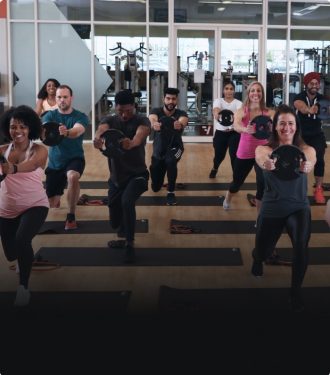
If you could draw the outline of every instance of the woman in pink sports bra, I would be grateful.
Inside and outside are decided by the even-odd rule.
[[[0,168],[1,179],[0,188],[0,233],[3,250],[8,261],[17,261],[19,270],[19,284],[16,295],[15,306],[24,306],[29,303],[30,297],[28,286],[34,255],[32,240],[37,235],[47,216],[49,208],[49,202],[42,181],[43,173],[47,160],[48,152],[45,146],[31,142],[40,137],[41,127],[41,121],[38,115],[32,108],[24,105],[8,109],[0,118],[0,128],[6,138],[11,140],[9,144],[0,146],[1,163]]]
[[[254,137],[255,129],[253,125],[249,125],[251,120],[260,115],[266,115],[273,118],[274,114],[274,111],[266,107],[265,98],[265,90],[260,82],[255,81],[250,84],[247,89],[247,95],[242,107],[235,112],[234,117],[234,130],[241,134],[240,140],[237,152],[237,157],[235,161],[233,173],[233,179],[226,194],[223,204],[223,208],[227,211],[230,207],[233,195],[237,193],[252,169],[254,167],[256,174],[257,191],[256,194],[256,207],[259,212],[264,188],[263,175],[262,171],[255,161],[255,150],[258,145],[263,145],[267,143],[267,140],[260,140]]]

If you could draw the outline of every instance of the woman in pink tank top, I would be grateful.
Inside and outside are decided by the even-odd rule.
[[[42,181],[43,171],[47,161],[48,153],[47,148],[31,141],[40,138],[41,126],[41,121],[38,115],[32,108],[22,105],[8,110],[0,117],[0,127],[6,138],[11,140],[9,144],[0,146],[1,163],[0,168],[0,210],[0,233],[3,250],[8,261],[17,261],[19,272],[19,284],[16,295],[15,306],[24,306],[29,303],[30,297],[28,286],[34,255],[32,241],[45,221],[49,210],[49,202]]]
[[[242,108],[238,109],[235,113],[234,118],[234,130],[241,134],[240,140],[237,152],[237,157],[235,161],[233,173],[233,179],[226,194],[223,204],[224,209],[228,210],[230,207],[233,195],[237,193],[252,169],[254,167],[256,174],[257,191],[256,194],[256,202],[257,210],[259,211],[264,188],[262,171],[255,161],[255,150],[258,145],[262,145],[267,143],[267,140],[260,140],[254,137],[255,129],[254,125],[250,125],[251,120],[260,115],[266,115],[273,118],[274,114],[274,111],[266,107],[265,98],[265,90],[260,82],[255,81],[250,84],[247,89],[247,94]]]

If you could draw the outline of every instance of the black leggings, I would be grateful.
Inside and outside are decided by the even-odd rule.
[[[218,130],[216,130],[213,140],[214,153],[213,166],[214,169],[218,169],[220,165],[224,159],[226,155],[227,150],[229,149],[229,153],[231,162],[232,170],[234,170],[234,162],[236,158],[236,154],[240,138],[240,134],[235,131],[231,131],[227,132]]]
[[[258,200],[262,200],[264,189],[264,181],[263,172],[261,168],[257,164],[254,159],[242,159],[236,158],[234,163],[233,180],[230,184],[229,189],[229,193],[237,193],[240,189],[248,175],[254,166],[256,175],[256,179],[257,187],[256,197]]]
[[[17,217],[13,218],[0,218],[0,232],[2,244],[6,258],[9,262],[18,259],[20,284],[25,286],[27,289],[33,260],[34,258],[34,252],[32,246],[32,240],[38,233],[41,227],[45,221],[48,213],[48,207],[32,207]]]
[[[111,225],[114,229],[117,229],[125,235],[126,240],[130,242],[134,241],[136,216],[136,211],[135,207],[136,201],[148,188],[148,173],[141,176],[136,176],[130,179],[124,187],[118,187],[109,179],[109,188],[108,192],[109,204],[109,210]]]
[[[152,182],[152,191],[157,192],[162,188],[164,181],[165,176],[167,173],[168,184],[167,189],[170,193],[175,191],[176,181],[178,173],[178,169],[177,166],[178,160],[172,157],[167,157],[163,159],[159,159],[154,157],[152,157],[150,168],[150,174]]]
[[[295,212],[284,218],[269,218],[259,215],[258,219],[255,243],[255,250],[254,257],[256,261],[265,261],[273,252],[284,228],[286,229],[291,241],[293,249],[293,256],[292,271],[291,286],[293,290],[301,287],[308,264],[308,245],[310,237],[311,227],[311,215],[310,208],[306,208]]]
[[[325,150],[327,146],[325,137],[324,132],[320,134],[312,137],[304,136],[303,138],[306,143],[314,148],[316,152],[316,159],[317,159],[316,163],[314,167],[314,176],[318,177],[322,177],[324,176],[325,164],[324,155],[325,157]]]

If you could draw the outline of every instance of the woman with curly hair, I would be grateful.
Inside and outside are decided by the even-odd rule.
[[[28,286],[34,255],[32,241],[45,221],[49,210],[49,202],[42,182],[43,172],[47,161],[48,153],[45,146],[32,142],[40,137],[41,127],[41,120],[33,109],[24,105],[8,109],[0,118],[0,129],[11,143],[0,146],[0,153],[1,161],[0,168],[1,172],[0,195],[0,233],[3,250],[8,261],[12,262],[17,260],[19,272],[19,285],[17,289],[15,306],[24,306],[29,303],[30,297]]]

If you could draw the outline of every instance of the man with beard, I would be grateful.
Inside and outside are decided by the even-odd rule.
[[[64,190],[67,186],[67,194],[68,212],[65,224],[65,230],[72,230],[77,229],[77,225],[75,215],[76,206],[79,198],[80,188],[79,180],[83,173],[85,166],[85,160],[83,146],[83,136],[89,123],[88,117],[83,113],[77,110],[72,107],[73,96],[72,89],[66,85],[60,85],[56,91],[56,101],[58,108],[45,114],[43,118],[44,123],[52,121],[59,123],[59,133],[64,136],[60,144],[49,148],[49,156],[48,165],[45,171],[46,177],[46,190],[51,208],[59,208],[61,196],[64,194]]]
[[[166,173],[168,179],[166,204],[169,206],[176,205],[175,188],[178,171],[177,166],[178,161],[180,160],[184,150],[182,139],[182,134],[184,129],[188,123],[188,117],[186,112],[176,108],[179,91],[177,88],[168,88],[164,90],[163,107],[152,109],[149,116],[152,128],[154,132],[153,151],[150,168],[151,182],[151,187],[154,192],[158,192],[163,185],[164,179]]]
[[[296,110],[301,126],[302,137],[305,143],[313,147],[316,152],[317,161],[314,167],[315,188],[314,193],[314,199],[317,204],[325,204],[325,198],[323,192],[323,186],[322,188],[325,166],[325,162],[324,160],[326,144],[326,139],[322,127],[322,123],[318,116],[319,110],[319,106],[318,104],[320,100],[324,99],[324,96],[318,93],[320,86],[320,74],[316,72],[311,72],[305,75],[303,82],[305,86],[305,90],[296,96],[293,104]]]

